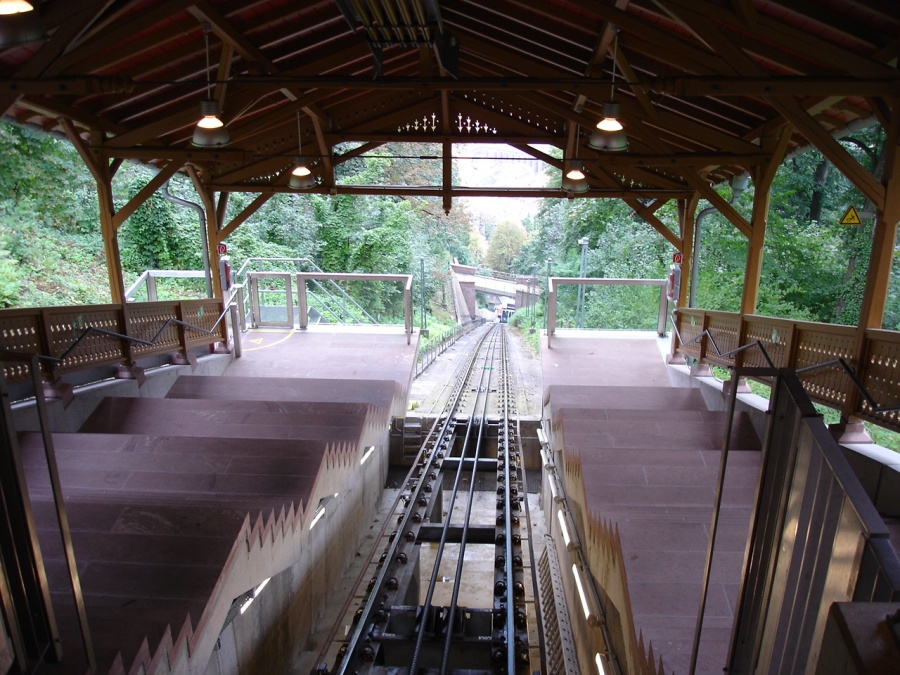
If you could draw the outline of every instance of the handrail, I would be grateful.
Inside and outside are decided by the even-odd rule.
[[[41,377],[38,356],[33,354],[16,354],[13,360],[28,363],[29,374],[34,388],[38,422],[60,537],[79,630],[89,672],[94,674],[98,668],[85,605],[84,596],[74,550],[66,506],[58,468],[44,392],[41,386]],[[14,442],[16,436],[5,379],[0,374],[0,390],[3,394],[0,413],[4,418],[4,432],[8,437],[6,441],[13,462],[19,464],[21,460],[19,445]],[[19,612],[13,612],[7,620],[17,623]],[[29,516],[25,527],[32,528],[34,524]],[[35,556],[39,556],[40,545],[35,538],[33,545],[39,549]],[[54,625],[54,636],[59,637]],[[31,509],[30,502],[25,508]]]
[[[848,416],[862,417],[876,424],[897,430],[900,425],[895,413],[900,410],[900,403],[879,401],[897,401],[899,393],[896,376],[897,362],[891,358],[882,358],[894,350],[900,334],[890,331],[866,331],[865,358],[857,369],[853,367],[847,355],[853,351],[849,346],[857,340],[855,327],[839,326],[718,312],[680,309],[673,312],[673,324],[676,336],[675,349],[702,362],[709,360],[729,368],[744,365],[730,358],[736,353],[757,345],[769,368],[789,368],[801,376],[833,369],[841,371],[849,377],[849,385],[837,376],[803,383],[811,398]],[[727,351],[722,351],[713,332],[720,332],[734,344],[754,335],[763,336]],[[688,340],[684,339],[683,330],[687,317],[693,322],[699,317],[702,321],[695,327],[699,332]],[[854,397],[857,391],[863,402],[854,404],[852,411],[846,402]],[[774,354],[767,350],[765,344],[774,350]],[[713,348],[709,352],[705,344]]]
[[[234,277],[236,280],[242,277],[246,277],[246,269],[251,262],[291,262],[298,266],[301,263],[305,263],[311,268],[313,272],[320,274],[326,274],[314,261],[308,258],[264,257],[251,257],[246,259]],[[332,286],[339,292],[341,296],[352,304],[358,309],[374,324],[378,323],[362,306],[357,303],[353,297],[348,294],[333,280],[329,280]],[[322,288],[323,292],[330,295],[324,288]]]
[[[396,274],[328,273],[296,273],[297,282],[299,317],[301,331],[308,327],[306,280],[313,279],[336,281],[385,281],[404,282],[404,325],[407,338],[407,344],[411,344],[411,336],[413,331],[412,316],[412,287],[413,279],[412,275]]]
[[[600,285],[660,286],[660,294],[657,324],[657,332],[660,337],[665,336],[666,313],[668,304],[665,289],[666,279],[660,279],[595,278],[591,277],[548,277],[548,295],[546,319],[547,348],[551,348],[552,338],[556,331],[557,297],[556,285],[574,285],[579,286]]]
[[[190,348],[214,342],[228,342],[229,336],[222,319],[232,310],[230,305],[224,308],[209,328],[177,318],[189,312],[203,317],[205,307],[212,303],[221,307],[220,301],[205,299],[170,303],[125,303],[119,305],[49,308],[30,310],[3,310],[0,314],[0,324],[11,329],[3,332],[6,337],[0,345],[0,353],[13,356],[35,355],[40,362],[50,364],[48,374],[54,375],[56,371],[82,370],[114,362],[126,363],[153,353],[184,352],[186,357]],[[73,354],[92,336],[97,335],[117,341],[91,343],[74,358]],[[27,375],[21,368],[9,366],[7,378],[22,379]],[[136,345],[142,348],[156,347],[155,351],[141,349],[135,354],[126,345]],[[215,337],[207,343],[206,338],[188,337],[193,333]],[[139,337],[149,328],[155,331],[151,338]],[[170,329],[173,325],[181,328],[176,339]],[[59,339],[77,332],[70,343]],[[6,359],[11,364],[17,359]],[[89,314],[86,322],[81,318]]]
[[[148,288],[148,301],[157,301],[156,292],[155,281],[151,282],[157,278],[208,278],[206,274],[203,270],[145,270],[138,278],[125,292],[124,296],[126,301],[130,300],[131,298],[141,286],[146,283]],[[210,299],[208,295],[205,299]]]
[[[726,352],[722,352],[710,331],[706,329],[700,334],[685,342],[682,337],[676,321],[676,311],[672,311],[672,325],[679,344],[685,345],[701,341],[703,337],[707,337],[712,344],[717,355],[721,358],[727,358],[738,353],[745,351],[755,346],[759,348],[763,356],[771,368],[777,368],[761,341],[757,340]]]
[[[874,412],[887,412],[900,410],[900,403],[885,405],[878,404],[868,389],[859,380],[854,371],[844,359],[840,358],[792,370],[799,376],[805,373],[812,372],[839,365],[849,377],[852,383],[870,406]],[[673,312],[673,329],[676,334],[679,344],[685,345],[700,341],[703,337],[707,337],[720,358],[725,358],[757,346],[771,369],[777,369],[760,339],[726,352],[721,352],[710,329],[705,329],[702,333],[686,342],[682,341],[681,334],[674,320],[675,312]]]

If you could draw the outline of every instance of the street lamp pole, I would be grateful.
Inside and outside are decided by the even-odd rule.
[[[579,285],[578,290],[578,294],[576,316],[576,325],[578,329],[584,328],[584,315],[585,285]],[[581,237],[578,241],[582,248],[581,264],[580,269],[580,277],[585,279],[586,271],[586,256],[589,244],[589,237]]]

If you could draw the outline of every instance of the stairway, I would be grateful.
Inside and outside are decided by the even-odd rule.
[[[296,380],[260,382],[261,378],[180,377],[166,399],[105,398],[77,434],[54,434],[53,438],[99,672],[130,672],[142,666],[146,672],[204,670],[233,599],[294,564],[306,549],[312,515],[320,501],[358,481],[361,449],[383,441],[394,390],[393,382],[376,382],[368,387],[352,381],[324,386]],[[51,669],[57,672],[85,672],[64,561],[40,435],[23,433],[19,439],[66,654],[64,663]]]
[[[684,388],[558,385],[549,387],[548,395],[555,447],[563,449],[567,493],[582,511],[590,549],[606,551],[604,559],[591,560],[591,568],[625,622],[631,616],[636,641],[651,648],[657,660],[661,657],[666,672],[687,672],[700,597],[720,456],[729,421],[725,412],[709,412],[698,389]],[[740,413],[733,424],[726,482],[707,606],[706,621],[697,672],[721,672],[727,646],[759,464],[759,441],[749,419]]]

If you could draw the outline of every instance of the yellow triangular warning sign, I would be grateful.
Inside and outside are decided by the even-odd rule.
[[[861,219],[855,207],[850,205],[839,221],[840,225],[861,225]]]

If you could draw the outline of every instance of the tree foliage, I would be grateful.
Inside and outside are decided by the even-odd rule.
[[[632,208],[617,200],[543,199],[535,216],[522,223],[501,223],[492,229],[486,248],[468,213],[458,204],[446,215],[440,199],[302,194],[276,194],[226,240],[236,269],[248,258],[307,258],[324,270],[414,273],[418,291],[423,260],[430,309],[439,313],[449,304],[446,286],[450,259],[523,274],[545,274],[549,259],[553,275],[578,276],[581,262],[580,238],[590,240],[585,260],[588,276],[661,278],[665,273],[675,249],[650,226],[632,214]],[[0,168],[0,306],[33,306],[108,302],[109,295],[95,184],[70,143],[15,126],[0,124],[0,146],[5,160]],[[779,168],[771,195],[757,313],[790,318],[856,324],[865,284],[872,233],[871,219],[854,228],[836,224],[850,203],[862,211],[872,210],[855,188],[821,154],[811,151],[793,155]],[[126,287],[146,268],[201,269],[204,231],[196,211],[176,205],[157,193],[134,213],[118,232]],[[695,306],[733,311],[740,308],[748,240],[713,209],[700,218],[701,241]],[[346,184],[397,184],[440,185],[443,179],[439,144],[391,144],[336,165],[337,180]],[[586,294],[585,320],[604,327],[631,327],[655,312],[655,298],[618,289],[594,289]],[[884,133],[873,126],[840,141],[863,166],[880,177],[884,155]],[[124,162],[113,179],[117,208],[142,189],[153,174],[145,167]],[[885,314],[884,327],[900,330],[900,263],[895,259]],[[402,312],[393,289],[368,299],[387,315]],[[235,193],[229,196],[226,223],[244,210],[256,195]],[[184,199],[199,202],[189,181],[176,175],[170,190]],[[655,212],[667,227],[678,233],[676,210],[672,202]],[[747,220],[751,218],[753,185],[734,204]],[[575,295],[561,298],[560,317],[574,319]],[[61,189],[48,189],[47,176],[64,177]],[[725,200],[733,197],[729,186],[718,187]]]

